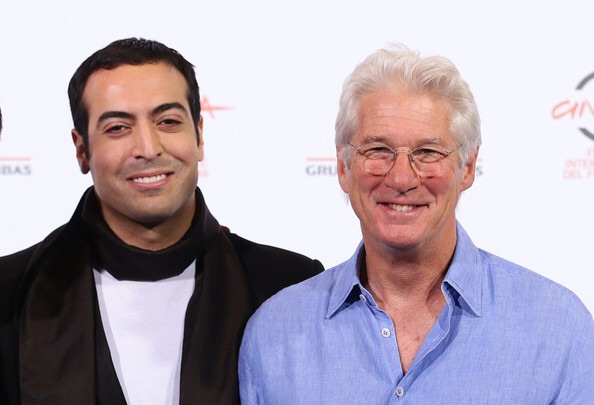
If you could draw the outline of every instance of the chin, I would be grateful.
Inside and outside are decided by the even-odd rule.
[[[380,237],[386,245],[395,248],[407,250],[415,247],[421,244],[422,240],[421,236],[415,233],[410,232],[410,230],[402,229],[397,230],[399,231],[394,231],[394,230],[383,233]]]
[[[140,224],[150,227],[158,225],[174,217],[177,211],[170,209],[171,210],[165,209],[161,210],[151,210],[149,211],[137,210],[131,217],[132,220]]]

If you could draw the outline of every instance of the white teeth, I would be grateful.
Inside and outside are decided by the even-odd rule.
[[[406,205],[390,204],[390,207],[394,209],[399,212],[407,212],[413,209],[414,207],[411,205]]]
[[[163,180],[167,177],[164,173],[160,175],[153,176],[147,177],[143,177],[135,178],[132,180],[136,183],[151,183]]]

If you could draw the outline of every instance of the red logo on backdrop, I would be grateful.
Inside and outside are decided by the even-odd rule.
[[[209,115],[213,118],[215,118],[214,112],[217,111],[226,110],[230,110],[233,108],[231,107],[223,106],[219,106],[211,104],[208,98],[204,96],[201,100],[201,111],[204,113],[209,113]]]
[[[207,97],[203,96],[201,100],[201,112],[209,114],[211,118],[215,118],[215,112],[220,111],[228,110],[232,110],[232,107],[215,105],[211,103]],[[199,164],[199,177],[208,177],[209,175],[208,168],[206,162],[206,158]]]
[[[552,110],[553,119],[569,119],[579,121],[583,121],[583,118],[594,118],[594,110],[593,101],[586,98],[579,98],[575,100],[568,99],[560,102],[555,105]],[[581,93],[588,84],[594,89],[594,73],[590,73],[578,83],[576,90],[581,95],[585,93]],[[590,139],[594,141],[594,125],[591,130],[579,124],[578,125],[578,130]]]
[[[594,72],[585,76],[578,84],[575,89],[576,93],[575,99],[566,99],[556,104],[553,108],[551,113],[554,120],[570,120],[576,123],[577,130],[590,140],[594,141],[594,105],[594,99],[586,97],[594,95]],[[594,179],[594,148],[590,147],[586,151],[584,156],[566,159],[563,174],[564,179],[569,180],[581,180]],[[589,94],[586,90],[590,90]]]

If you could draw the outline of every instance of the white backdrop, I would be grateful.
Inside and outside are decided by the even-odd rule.
[[[594,39],[591,26],[594,4],[591,0],[567,0],[563,2],[503,0],[495,3],[475,0],[449,1],[350,0],[252,1],[104,1],[86,4],[75,0],[57,0],[50,2],[5,2],[0,13],[0,102],[5,124],[0,148],[0,256],[25,248],[68,220],[84,189],[90,185],[90,177],[79,174],[69,133],[72,126],[66,93],[67,84],[75,69],[88,55],[118,38],[137,36],[158,40],[176,49],[195,65],[205,107],[205,156],[199,183],[215,216],[232,230],[252,240],[292,249],[322,260],[328,268],[349,257],[360,239],[359,225],[337,183],[335,170],[333,128],[342,81],[360,60],[389,41],[400,41],[425,54],[440,54],[453,59],[473,89],[483,120],[483,146],[476,184],[464,194],[457,215],[478,246],[530,268],[573,289],[594,312],[592,248],[594,223],[594,140],[585,135],[594,132],[594,79],[577,88],[580,82],[594,72]]]

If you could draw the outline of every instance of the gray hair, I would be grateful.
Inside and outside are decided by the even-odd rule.
[[[454,64],[448,59],[438,56],[420,57],[418,52],[413,51],[401,44],[392,43],[370,55],[347,77],[344,83],[335,125],[335,139],[336,147],[343,150],[345,161],[348,165],[348,148],[344,148],[358,129],[358,109],[361,98],[368,94],[384,90],[403,88],[416,93],[430,96],[443,103],[450,113],[450,131],[460,148],[461,165],[465,164],[471,155],[477,151],[481,143],[480,119],[476,103],[468,85],[462,78]]]

